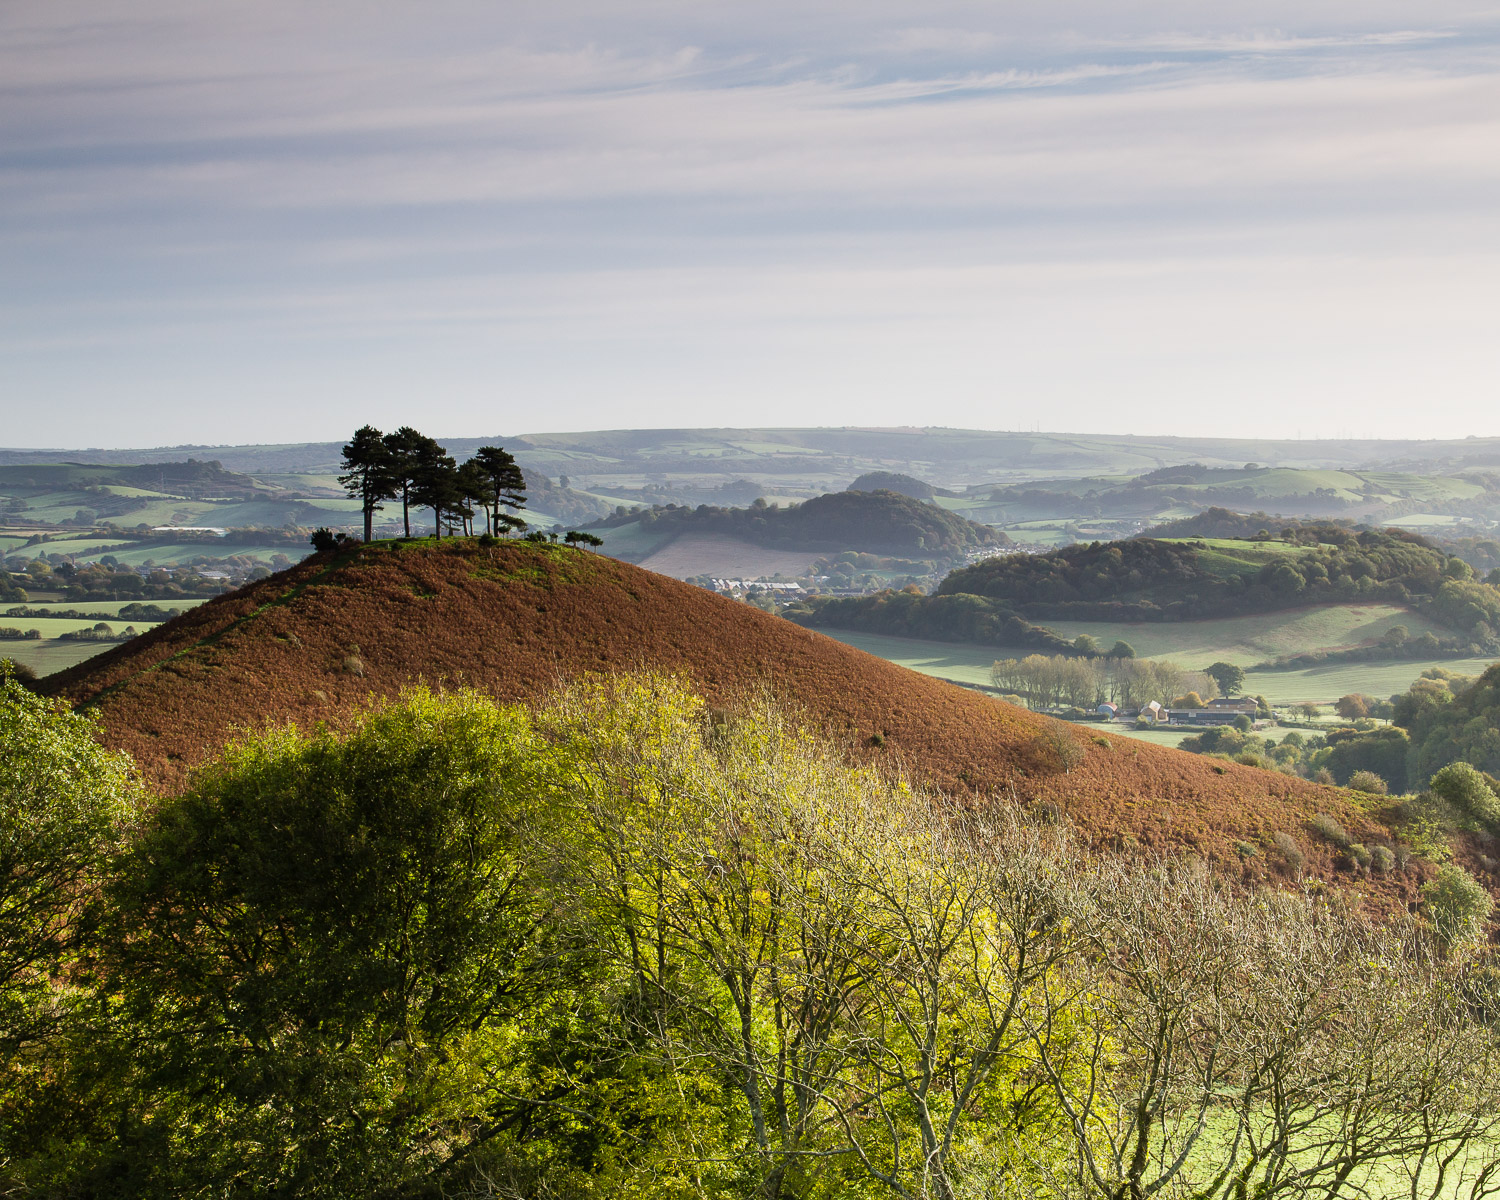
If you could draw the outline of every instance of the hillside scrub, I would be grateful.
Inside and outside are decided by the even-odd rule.
[[[1100,863],[1073,844],[1066,824],[1038,825],[1008,805],[949,817],[951,809],[891,771],[854,767],[760,692],[712,709],[675,679],[642,675],[572,684],[533,711],[466,693],[413,692],[365,711],[344,734],[283,729],[246,739],[138,822],[104,809],[121,846],[80,935],[41,950],[84,1002],[63,1010],[60,1066],[19,1080],[0,1125],[0,1182],[16,1194],[365,1196],[958,1197],[1007,1194],[1064,1200],[1166,1194],[1354,1197],[1382,1178],[1469,1185],[1495,1169],[1497,1034],[1471,1015],[1488,968],[1476,947],[1447,946],[1407,917],[1374,926],[1348,906],[1290,892],[1240,898],[1198,860]],[[77,721],[6,692],[6,702],[38,716],[16,743],[28,753]]]

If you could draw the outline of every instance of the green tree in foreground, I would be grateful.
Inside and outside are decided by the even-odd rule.
[[[1038,827],[1019,811],[955,812],[895,776],[857,768],[759,695],[713,711],[676,680],[648,676],[574,683],[534,712],[474,696],[415,693],[356,716],[347,732],[274,732],[246,741],[142,816],[93,907],[92,935],[53,942],[31,978],[61,1032],[5,1076],[0,1191],[97,1198],[550,1196],[803,1200],[1017,1196],[1046,1200],[1135,1200],[1150,1196],[1354,1198],[1398,1178],[1405,1194],[1434,1195],[1435,1171],[1470,1198],[1498,1170],[1500,1039],[1476,1007],[1488,968],[1474,939],[1488,897],[1464,875],[1440,875],[1426,894],[1436,934],[1404,916],[1373,926],[1352,907],[1301,894],[1239,895],[1200,863],[1100,861],[1073,848],[1065,825]],[[19,697],[5,747],[21,765],[56,742],[59,787],[115,761],[71,737],[87,726]],[[63,895],[94,892],[84,865]]]
[[[547,999],[566,959],[547,921],[533,861],[519,849],[539,815],[534,766],[542,749],[521,711],[501,709],[476,698],[418,696],[369,715],[348,739],[284,732],[238,746],[181,798],[166,801],[114,876],[110,976],[131,1026],[136,1068],[126,1143],[146,1153],[127,1169],[152,1175],[162,1194],[183,1194],[234,1178],[250,1195],[369,1196],[429,1173],[518,1120],[517,1096],[529,1087],[512,1076],[523,1011],[534,1027],[546,1025]]]
[[[0,674],[0,1190],[6,1190],[7,1171],[45,1148],[62,1146],[80,1123],[81,1098],[70,1094],[68,1054],[87,1041],[84,1014],[88,994],[72,979],[88,949],[84,913],[97,896],[106,859],[138,801],[127,758],[103,751],[94,740],[91,723],[51,701],[31,694],[7,675]]]

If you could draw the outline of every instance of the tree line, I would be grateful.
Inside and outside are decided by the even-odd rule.
[[[1020,659],[996,660],[991,669],[991,682],[1003,691],[1021,697],[1034,711],[1065,707],[1092,710],[1105,701],[1133,711],[1153,701],[1169,706],[1199,708],[1220,694],[1219,683],[1211,672],[1185,669],[1171,662],[1123,656],[1083,657],[1033,654]]]
[[[472,534],[475,515],[484,513],[486,534],[503,534],[524,529],[527,523],[516,514],[524,509],[526,498],[524,477],[512,454],[497,446],[484,446],[460,466],[436,440],[406,425],[387,435],[369,424],[360,428],[342,449],[344,472],[339,478],[350,496],[361,501],[365,542],[372,540],[374,515],[388,499],[401,501],[404,537],[411,537],[411,508],[429,508],[433,511],[434,535],[441,538],[444,523]]]
[[[283,730],[243,741],[177,797],[142,796],[125,759],[100,750],[83,719],[0,682],[0,1179],[6,1194],[101,1197],[795,1197],[1084,1198],[1490,1194],[1500,1171],[1500,987],[1482,938],[1485,911],[1457,873],[1428,887],[1425,914],[1372,925],[1350,906],[1291,891],[1239,898],[1196,861],[1097,862],[1073,847],[1065,830],[1000,808],[953,817],[898,778],[852,768],[759,697],[713,712],[672,680],[648,677],[573,685],[536,712],[469,694],[414,693],[365,714],[344,732]]]

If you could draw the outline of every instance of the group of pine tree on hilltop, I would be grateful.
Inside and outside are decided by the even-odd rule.
[[[373,540],[373,516],[385,500],[401,500],[404,537],[411,537],[411,508],[431,508],[436,536],[441,538],[444,524],[472,535],[475,516],[484,513],[486,535],[507,534],[527,529],[527,522],[517,514],[525,509],[525,478],[513,455],[498,446],[483,446],[461,465],[434,439],[406,425],[388,434],[366,424],[341,448],[345,473],[338,477],[350,496],[361,501],[365,542]],[[584,532],[570,531],[564,539],[571,544],[603,545],[600,538]],[[544,541],[546,535],[534,532],[527,537]],[[331,544],[334,536],[320,529]]]

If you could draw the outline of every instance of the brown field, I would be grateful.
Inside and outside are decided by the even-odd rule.
[[[638,563],[643,568],[679,579],[700,575],[752,579],[779,574],[794,577],[808,573],[817,554],[813,552],[769,549],[736,539],[706,534],[682,534]]]
[[[561,547],[447,541],[441,544],[388,542],[316,556],[287,571],[204,605],[135,640],[44,681],[49,690],[98,711],[103,741],[132,752],[148,779],[165,789],[183,785],[193,765],[214,754],[239,728],[334,722],[371,697],[393,695],[412,682],[478,688],[505,700],[529,700],[580,674],[653,668],[682,673],[714,704],[731,707],[750,689],[766,685],[856,758],[888,761],[969,806],[996,795],[1058,808],[1089,844],[1102,849],[1190,850],[1239,877],[1276,877],[1267,843],[1278,829],[1298,838],[1316,875],[1366,889],[1382,907],[1414,899],[1421,870],[1370,883],[1335,870],[1330,852],[1306,832],[1313,813],[1330,812],[1366,843],[1387,842],[1389,831],[1337,789],[1059,723],[902,668],[753,608],[604,556]],[[1261,852],[1242,861],[1235,842],[1258,844]]]

